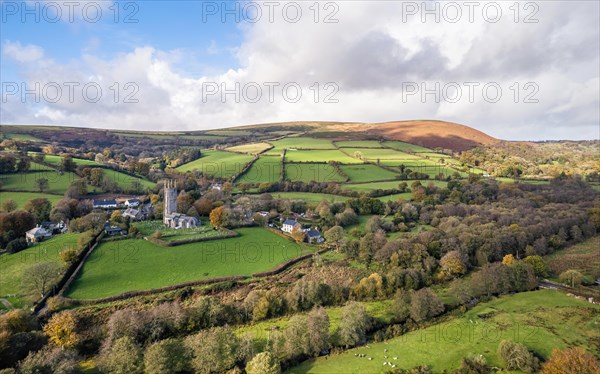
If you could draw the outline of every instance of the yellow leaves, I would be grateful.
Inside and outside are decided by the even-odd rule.
[[[75,346],[79,342],[79,337],[76,331],[77,319],[72,311],[67,311],[55,314],[43,328],[44,333],[48,336],[50,341],[59,347],[68,348]]]
[[[503,257],[502,263],[505,265],[509,266],[513,265],[516,261],[516,260],[512,254],[508,254]]]

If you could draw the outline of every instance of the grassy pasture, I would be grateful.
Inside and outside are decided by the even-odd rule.
[[[44,198],[48,199],[51,203],[53,205],[64,197],[61,195],[54,195],[45,193],[33,192],[14,192],[4,191],[0,193],[0,204],[7,200],[13,200],[16,202],[18,209],[23,208],[26,203],[31,200],[37,198]]]
[[[569,346],[581,346],[589,350],[595,346],[600,336],[600,307],[565,295],[554,290],[542,290],[506,296],[478,305],[461,316],[382,342],[349,350],[341,354],[309,360],[294,368],[290,369],[287,373],[382,373],[392,369],[382,362],[391,362],[401,369],[409,369],[422,364],[428,364],[433,372],[453,371],[458,368],[463,357],[473,354],[482,354],[490,365],[502,367],[496,353],[499,342],[504,339],[517,341],[525,345],[543,358],[548,358],[553,348],[563,348]],[[355,357],[360,353],[366,354],[365,358]]]
[[[41,164],[31,161],[29,171],[47,171],[56,170],[46,165]]]
[[[332,142],[326,139],[322,139],[306,137],[289,137],[269,142],[272,144],[278,149],[284,149],[282,148],[293,149],[336,149]]]
[[[384,148],[384,147],[379,141],[373,140],[365,140],[363,141],[343,141],[335,142],[335,145],[341,148]]]
[[[355,164],[362,163],[362,161],[351,157],[338,150],[291,150],[287,149],[285,157],[287,162],[321,162],[325,163],[333,160],[343,164]]]
[[[252,154],[256,154],[261,152],[271,147],[272,146],[268,143],[260,142],[262,143],[251,143],[230,147],[226,148],[227,151],[245,153]]]
[[[109,178],[122,188],[125,189],[131,189],[136,181],[141,184],[142,189],[150,189],[154,187],[155,183],[146,179],[132,176],[121,172],[109,169],[103,169],[104,173],[104,176]]]
[[[44,160],[47,163],[52,164],[58,166],[61,164],[63,157],[58,155],[45,155]],[[91,160],[76,158],[72,158],[72,159],[76,164],[77,166],[82,165],[90,165],[101,166],[102,164],[95,161]]]
[[[385,147],[387,147],[399,150],[405,152],[434,152],[431,149],[417,145],[409,143],[407,143],[399,141],[386,141],[382,143]]]
[[[384,160],[417,160],[420,158],[418,156],[403,152],[397,151],[393,149],[385,148],[378,149],[366,148],[345,148],[343,151],[355,158],[355,152],[360,152],[363,159],[371,161],[376,161],[377,159]]]
[[[346,179],[341,176],[335,168],[328,164],[318,164],[286,163],[285,166],[285,178],[291,181],[297,181],[308,182],[312,181],[321,182],[342,182]]]
[[[200,227],[189,229],[177,229],[165,227],[162,221],[155,220],[157,221],[148,221],[138,222],[133,224],[140,232],[143,236],[149,236],[157,230],[161,231],[162,236],[161,239],[167,241],[171,241],[194,238],[205,238],[217,236],[222,234],[222,231],[214,230],[212,226],[205,220]]]
[[[61,263],[59,252],[68,247],[77,248],[77,239],[80,234],[61,234],[41,243],[35,245],[15,254],[6,254],[0,255],[0,298],[6,298],[14,305],[18,307],[28,302],[32,296],[23,292],[21,285],[23,273],[27,268],[37,263],[46,262]]]
[[[561,273],[569,269],[573,269],[579,271],[583,274],[594,278],[600,276],[600,235],[594,237],[565,249],[557,251],[550,255],[545,257],[551,271],[556,278]]]
[[[43,140],[28,134],[12,133],[6,133],[5,135],[9,138],[17,140],[26,140],[34,142],[43,142]]]
[[[363,164],[359,165],[341,165],[340,168],[345,174],[349,176],[349,182],[363,182],[395,179],[398,174],[395,173],[372,164]]]
[[[208,130],[210,131],[206,131],[206,134],[229,137],[232,136],[246,136],[254,134],[250,131],[244,130]]]
[[[324,200],[331,202],[340,202],[347,201],[348,197],[329,194],[321,193],[297,192],[275,192],[270,194],[274,197],[272,198],[280,199],[301,200],[305,201],[309,204],[317,204]]]
[[[344,184],[342,187],[347,190],[363,192],[367,192],[379,189],[385,190],[398,188],[398,185],[402,182],[406,182],[410,188],[411,184],[415,181],[411,180],[403,181],[399,180],[397,181],[376,182],[370,183]],[[421,180],[420,182],[425,186],[431,183],[438,187],[443,188],[447,188],[447,182],[443,181]]]
[[[56,171],[39,171],[41,172],[22,173],[6,174],[0,175],[0,180],[2,183],[2,190],[13,190],[37,192],[38,190],[36,183],[36,180],[42,178],[48,179],[49,184],[48,193],[63,194],[68,188],[71,182],[79,178],[73,173],[65,173],[61,174]]]
[[[203,157],[186,164],[180,166],[176,169],[182,172],[190,171],[195,169],[200,171],[205,174],[225,178],[229,178],[240,173],[247,163],[251,161],[253,157],[249,155],[228,152],[220,151],[205,151]]]
[[[389,195],[380,197],[378,197],[378,199],[384,202],[393,201],[393,202],[397,202],[401,200],[406,201],[408,201],[412,199],[412,193],[410,192],[405,192],[407,193],[402,193]]]
[[[165,248],[144,240],[129,239],[102,243],[92,254],[77,279],[68,291],[67,296],[78,299],[100,298],[133,290],[140,290],[156,288],[197,280],[238,275],[250,275],[254,273],[269,270],[286,261],[313,250],[309,247],[297,244],[263,228],[241,228],[239,237],[187,244]]]
[[[275,182],[280,179],[281,169],[281,161],[280,157],[274,156],[263,156],[261,155],[245,173],[236,181],[239,183],[250,183]]]

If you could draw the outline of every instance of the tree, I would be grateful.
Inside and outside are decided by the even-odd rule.
[[[444,306],[442,301],[438,298],[436,294],[428,288],[424,288],[415,292],[411,296],[410,316],[414,321],[419,322],[425,321],[440,314],[444,311]]]
[[[286,354],[287,357],[292,358],[300,356],[307,353],[308,344],[307,327],[307,321],[305,317],[298,315],[293,315],[290,319],[287,327],[284,332],[285,341],[284,345]]]
[[[600,362],[592,355],[579,347],[575,347],[562,350],[554,349],[548,361],[543,366],[539,374],[549,374],[562,373],[577,374],[600,373]]]
[[[106,350],[103,353],[99,363],[101,368],[108,372],[116,374],[142,374],[144,367],[143,363],[142,352],[140,348],[132,338],[127,336],[116,339],[113,344]]]
[[[327,241],[332,243],[336,245],[336,250],[339,252],[341,242],[344,238],[345,235],[344,230],[341,226],[333,226],[332,228],[324,232],[324,236]]]
[[[35,180],[35,185],[39,191],[39,192],[43,192],[47,190],[49,187],[49,182],[47,178],[39,178]]]
[[[276,358],[268,351],[257,354],[245,367],[247,374],[279,374],[281,371],[280,365]]]
[[[144,356],[144,372],[151,374],[178,373],[190,371],[190,353],[181,340],[173,339],[166,339],[157,342],[149,346],[146,350]]]
[[[306,236],[306,233],[303,231],[301,226],[299,225],[297,225],[293,227],[291,234],[292,237],[296,242],[301,243],[305,240]]]
[[[440,260],[440,264],[444,272],[451,276],[459,276],[464,274],[467,270],[465,262],[466,262],[460,252],[456,250],[446,253]]]
[[[239,344],[239,340],[229,327],[218,327],[208,330],[204,330],[195,335],[189,336],[185,341],[186,346],[189,347],[192,353],[192,367],[194,371],[199,373],[220,372],[224,372],[233,367],[237,359],[236,353]]]
[[[40,222],[48,220],[52,209],[52,205],[48,199],[44,198],[35,198],[25,203],[24,210],[29,212],[35,215],[38,223]]]
[[[72,348],[78,343],[80,338],[76,331],[77,327],[77,319],[73,311],[69,310],[53,315],[48,322],[42,329],[52,343],[62,348]]]
[[[17,204],[14,200],[10,199],[7,199],[2,202],[2,211],[7,212],[11,212],[17,209],[18,205]]]
[[[114,223],[120,223],[123,221],[123,217],[121,211],[119,210],[114,210],[111,214],[110,220]]]
[[[217,228],[224,226],[226,220],[225,219],[225,208],[224,206],[220,206],[211,210],[209,217],[212,225]]]
[[[512,254],[508,254],[504,256],[502,262],[505,265],[510,266],[514,264],[516,260]]]
[[[548,266],[541,256],[536,255],[532,255],[525,258],[523,261],[528,264],[532,266],[533,269],[536,276],[540,277],[544,277],[548,276],[548,272],[549,270]]]
[[[571,288],[573,288],[577,285],[580,285],[583,279],[583,274],[582,274],[578,271],[577,270],[569,269],[559,275],[559,279],[563,282],[565,282],[570,285]]]
[[[367,331],[369,324],[369,317],[363,305],[357,302],[349,302],[342,308],[342,316],[339,328],[339,333],[340,343],[347,347],[355,345],[360,342],[365,340]]]
[[[325,310],[321,307],[317,307],[309,312],[306,323],[307,328],[308,344],[307,354],[317,356],[322,352],[329,348],[329,317]]]
[[[71,172],[75,170],[76,166],[77,166],[75,162],[73,161],[72,156],[68,155],[62,158],[61,163],[61,170],[67,172]]]
[[[68,350],[57,348],[46,347],[37,351],[33,351],[23,360],[19,363],[18,372],[22,374],[62,373],[79,373],[79,363],[80,359],[75,350]]]
[[[59,278],[61,270],[60,266],[52,262],[44,262],[32,265],[26,269],[23,274],[23,284],[27,291],[39,293],[42,297]]]
[[[392,306],[392,310],[394,313],[394,320],[400,322],[404,322],[410,315],[410,304],[411,296],[409,292],[402,290],[398,290],[394,298]]]
[[[62,250],[59,254],[62,262],[66,265],[70,265],[74,263],[77,260],[78,254],[77,250],[74,249],[69,247]]]
[[[518,370],[530,373],[536,371],[539,367],[539,360],[529,352],[526,346],[522,344],[508,340],[502,340],[499,345],[498,350],[498,355],[500,359],[505,365],[507,370]]]

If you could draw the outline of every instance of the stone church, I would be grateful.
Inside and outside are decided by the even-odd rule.
[[[174,180],[165,180],[164,185],[164,201],[163,222],[166,226],[177,229],[184,229],[195,228],[200,225],[200,221],[197,218],[188,216],[177,212],[177,188]]]

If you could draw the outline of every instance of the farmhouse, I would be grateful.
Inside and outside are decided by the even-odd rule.
[[[52,237],[52,233],[48,231],[44,228],[38,225],[34,228],[26,232],[26,240],[28,244],[30,244],[37,243],[50,238]]]
[[[93,208],[96,209],[113,209],[118,207],[118,205],[115,199],[106,199],[98,200],[94,199],[93,202]]]
[[[309,228],[311,229],[305,230],[307,242],[311,244],[316,244],[321,243],[325,240],[324,239],[319,231],[315,229]]]
[[[129,208],[134,208],[139,206],[141,202],[140,201],[139,199],[129,199],[125,201],[124,205]]]
[[[201,223],[197,218],[188,216],[184,214],[177,213],[176,208],[177,190],[175,186],[175,182],[171,180],[166,180],[164,186],[164,203],[163,222],[166,226],[177,229],[183,229],[195,228]]]
[[[124,235],[128,232],[127,231],[117,226],[111,226],[107,221],[104,226],[104,231],[107,235],[111,236],[120,235],[118,234]]]
[[[297,225],[301,227],[301,225],[297,220],[293,219],[286,219],[283,223],[281,230],[284,232],[291,233],[293,230]]]
[[[127,217],[134,221],[144,220],[146,217],[145,213],[140,209],[131,208],[127,208],[122,214],[123,217]]]

